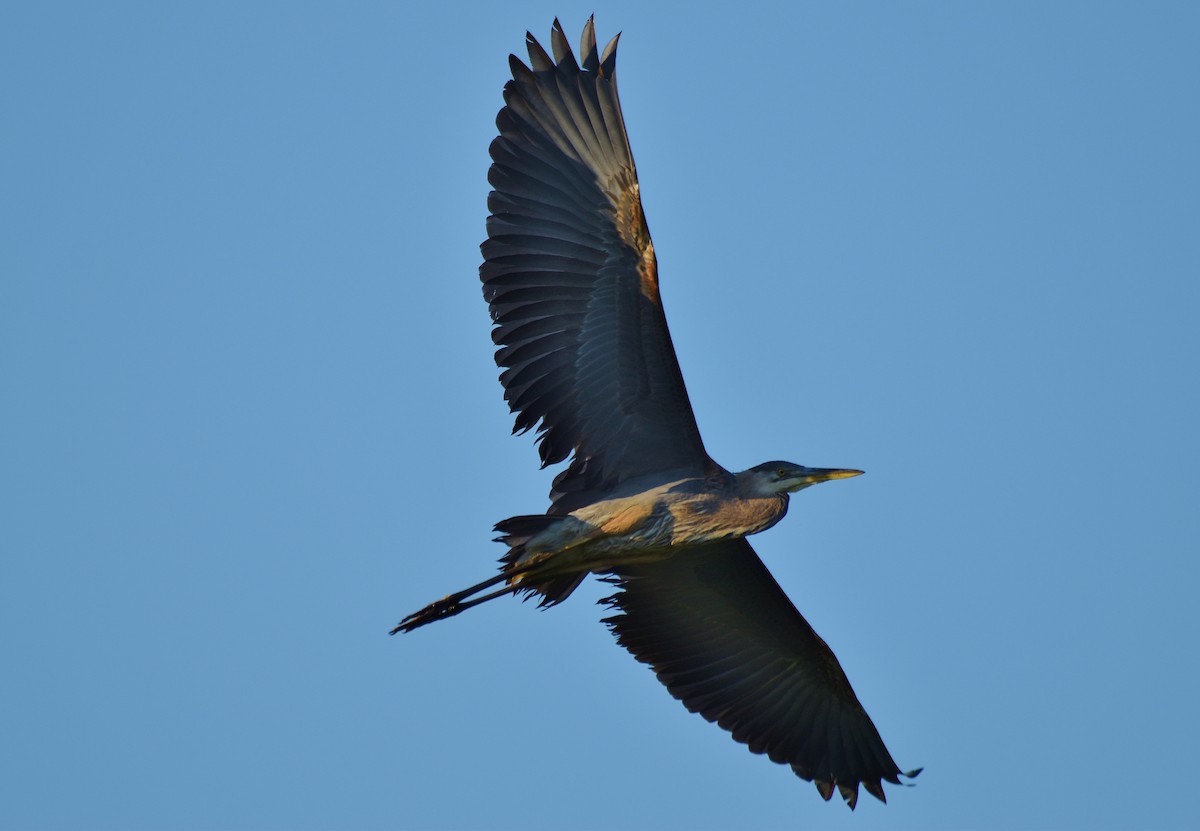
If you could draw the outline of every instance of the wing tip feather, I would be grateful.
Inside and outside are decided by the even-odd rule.
[[[622,33],[618,32],[607,44],[599,60],[599,66],[598,70],[599,74],[606,78],[613,79],[615,75],[616,56],[618,44]]]

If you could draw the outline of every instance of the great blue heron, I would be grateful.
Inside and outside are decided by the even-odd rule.
[[[571,459],[553,482],[550,509],[542,515],[512,517],[495,525],[508,549],[499,574],[406,617],[392,632],[412,630],[501,595],[524,593],[548,607],[564,601],[589,573],[601,574],[621,590],[602,602],[618,612],[604,621],[637,660],[650,664],[674,698],[732,733],[734,738],[814,783],[827,801],[836,787],[852,809],[860,786],[886,802],[881,780],[900,785],[901,773],[829,648],[802,617],[745,539],[778,523],[788,509],[789,494],[819,482],[858,475],[862,471],[770,462],[733,475],[710,458],[701,440],[661,307],[654,249],[645,220],[615,83],[616,36],[600,54],[590,18],[581,39],[582,66],[577,62],[556,19],[552,27],[552,59],[531,34],[525,35],[531,68],[510,55],[512,80],[506,84],[491,155],[488,231],[480,274],[491,315],[505,397],[516,416],[514,433],[536,427],[542,467]]]

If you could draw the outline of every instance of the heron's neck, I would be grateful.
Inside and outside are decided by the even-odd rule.
[[[735,476],[734,490],[737,497],[745,499],[775,499],[780,501],[785,511],[788,504],[789,496],[788,492],[776,490],[765,485],[759,477],[739,474]]]
[[[741,534],[755,534],[771,527],[782,519],[788,510],[789,496],[786,492],[772,491],[755,484],[739,481],[736,495],[730,506],[730,514],[737,514],[737,521],[729,524],[737,526]]]

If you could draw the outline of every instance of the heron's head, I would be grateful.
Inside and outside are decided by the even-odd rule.
[[[815,484],[829,480],[849,478],[862,474],[864,471],[853,469],[813,468],[782,461],[773,461],[761,464],[737,474],[740,483],[746,485],[751,492],[760,495],[768,495],[782,493],[793,493]]]

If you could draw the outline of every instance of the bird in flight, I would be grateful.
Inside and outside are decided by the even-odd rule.
[[[600,575],[618,589],[603,602],[615,613],[604,620],[622,646],[651,668],[673,696],[756,752],[790,767],[829,800],[835,788],[853,810],[861,787],[884,802],[883,780],[897,785],[921,771],[900,771],[831,650],[804,619],[745,539],[784,518],[791,494],[817,483],[859,475],[862,471],[771,461],[734,474],[710,459],[702,442],[671,341],[660,297],[655,253],[645,219],[615,81],[617,35],[599,52],[591,18],[583,30],[578,62],[555,19],[549,53],[527,32],[528,67],[513,54],[491,153],[489,215],[480,275],[491,316],[504,395],[515,417],[514,433],[536,428],[542,467],[570,460],[554,479],[547,513],[510,517],[495,526],[507,548],[497,575],[408,615],[391,632],[407,632],[502,595],[522,594],[550,607],[564,601],[589,573]]]

